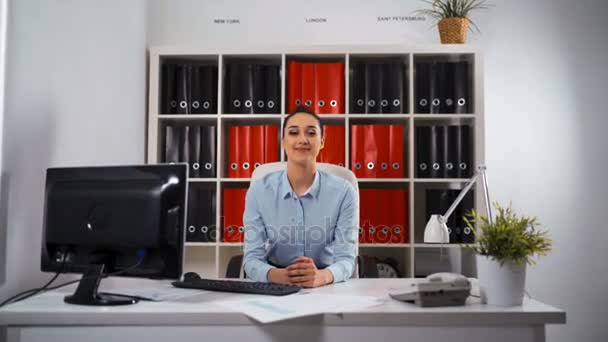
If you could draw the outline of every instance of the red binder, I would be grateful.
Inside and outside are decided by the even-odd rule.
[[[378,230],[381,229],[381,224],[380,201],[381,200],[379,191],[381,189],[371,189],[370,199],[371,203],[370,206],[371,210],[370,215],[370,233],[369,231],[370,239],[370,243],[377,243],[378,239]]]
[[[264,159],[263,163],[268,163],[275,162],[279,161],[279,154],[278,156],[279,151],[278,142],[279,136],[278,132],[279,132],[278,126],[274,125],[264,125],[264,137],[265,141],[264,144],[265,148]]]
[[[250,126],[251,134],[251,139],[247,148],[251,149],[250,174],[252,174],[255,169],[260,166],[264,163],[265,155],[265,125],[256,125]]]
[[[377,170],[378,150],[375,133],[373,125],[364,125],[364,134],[363,151],[364,149],[363,158],[363,164],[362,169],[364,178],[377,178]]]
[[[288,65],[288,84],[287,86],[288,100],[287,104],[288,112],[293,112],[297,106],[301,105],[302,101],[301,99],[302,97],[302,63],[294,61],[290,61]]]
[[[241,150],[239,147],[241,140],[239,126],[232,126],[229,128],[228,145],[229,143],[228,170],[228,177],[233,178],[240,178],[241,162],[242,158],[240,155]]]
[[[344,167],[346,166],[345,159],[345,127],[340,125],[332,126],[332,130],[331,134],[333,137],[333,141],[332,145],[335,146],[334,153],[331,159],[330,163],[332,163]]]
[[[373,125],[374,133],[377,149],[376,178],[387,178],[389,175],[389,165],[390,167],[389,158],[389,125]]]
[[[391,202],[391,215],[390,226],[392,231],[390,243],[406,243],[408,234],[408,193],[406,189],[393,189],[390,194]]]
[[[314,103],[315,99],[315,63],[302,63],[301,68],[301,79],[302,105],[308,108],[309,110],[314,111],[315,109]]]
[[[364,136],[364,125],[351,125],[351,140],[350,159],[351,157],[350,166],[351,169],[355,174],[357,178],[364,178],[364,167],[365,167],[363,158],[364,152],[363,146]]]
[[[401,178],[405,177],[404,150],[404,130],[403,126],[399,125],[389,125],[389,171],[387,177],[390,178]]]
[[[321,114],[342,114],[345,112],[344,105],[344,87],[345,83],[344,76],[344,63],[317,63],[315,69],[316,91],[315,104],[316,113]]]
[[[244,228],[242,219],[245,206],[245,198],[247,189],[241,188],[225,188],[223,194],[224,216],[224,242],[242,242],[244,237]]]
[[[239,178],[250,178],[252,173],[253,167],[252,161],[253,147],[251,146],[252,138],[252,126],[240,126],[239,130],[240,138],[240,144],[236,147],[241,150],[238,153],[241,159],[240,162],[241,169],[239,173]]]
[[[388,243],[390,240],[390,224],[393,207],[391,203],[391,195],[392,189],[377,189],[376,192],[377,196],[376,205],[376,212],[377,222],[376,226],[375,243]]]

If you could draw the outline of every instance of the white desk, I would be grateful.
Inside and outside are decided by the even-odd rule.
[[[147,341],[177,342],[194,340],[215,342],[220,340],[241,341],[364,341],[477,341],[508,342],[545,341],[545,324],[564,324],[566,319],[565,312],[534,300],[526,300],[523,306],[506,308],[482,305],[472,296],[465,307],[424,308],[390,299],[387,294],[388,289],[405,285],[414,280],[408,279],[352,279],[347,282],[311,290],[326,293],[361,295],[368,295],[386,299],[384,304],[361,311],[319,315],[269,324],[260,324],[242,314],[224,309],[211,303],[215,300],[253,295],[208,292],[177,302],[143,302],[133,305],[114,307],[92,307],[63,304],[64,293],[50,292],[0,309],[0,324],[5,330],[8,341],[43,341],[47,342],[82,341],[92,342]]]

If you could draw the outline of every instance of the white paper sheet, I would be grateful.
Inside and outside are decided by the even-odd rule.
[[[339,313],[349,311],[354,311],[383,303],[383,301],[375,297],[367,296],[338,295],[305,293],[298,293],[290,295],[278,297],[262,296],[254,298],[247,298],[236,300],[221,301],[215,302],[215,304],[240,312],[262,323],[269,323],[294,318],[326,313]]]

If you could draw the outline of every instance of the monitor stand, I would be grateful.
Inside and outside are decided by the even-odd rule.
[[[73,295],[66,296],[64,299],[65,302],[70,304],[103,306],[105,305],[109,306],[134,304],[138,302],[137,299],[125,296],[102,294],[97,292],[99,284],[103,276],[104,264],[99,265],[90,265],[88,270],[83,275],[76,290]]]

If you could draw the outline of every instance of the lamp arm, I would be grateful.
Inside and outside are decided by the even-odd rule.
[[[486,167],[482,165],[483,166],[479,166],[474,176],[469,182],[462,190],[447,211],[441,218],[444,224],[456,208],[470,189],[477,181],[480,176],[482,177],[482,185],[484,193],[487,215],[490,224],[493,224],[493,222],[491,210],[491,206],[488,187],[487,184]]]
[[[477,181],[478,177],[479,179],[480,172],[478,171],[465,187],[461,191],[455,200],[451,205],[446,212],[442,217],[442,218],[444,222],[443,223],[447,222],[448,219],[470,189]]]

